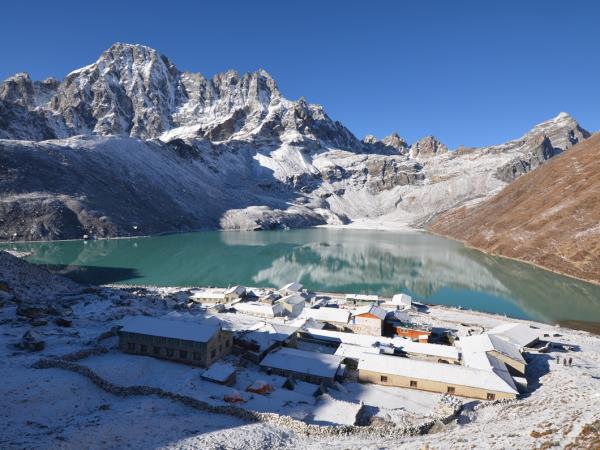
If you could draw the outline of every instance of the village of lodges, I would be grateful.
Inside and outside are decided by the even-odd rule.
[[[427,323],[426,305],[415,302],[407,294],[398,294],[390,298],[381,298],[375,295],[318,293],[309,291],[296,281],[278,289],[235,287],[224,289],[212,288],[192,290],[188,302],[189,308],[201,308],[205,313],[191,320],[171,317],[130,316],[123,319],[118,333],[120,351],[131,354],[149,356],[204,368],[201,377],[205,380],[227,385],[233,384],[240,364],[255,365],[258,370],[286,378],[281,388],[293,389],[296,382],[301,381],[317,385],[319,393],[338,388],[348,381],[424,391],[483,400],[515,399],[527,385],[527,352],[539,342],[538,330],[523,323],[506,323],[486,331],[473,329],[459,336],[454,330],[436,327]],[[240,320],[224,319],[232,316]]]

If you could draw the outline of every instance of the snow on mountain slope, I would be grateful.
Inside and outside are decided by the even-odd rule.
[[[179,71],[170,60],[153,49],[139,45],[115,44],[94,63],[71,73],[62,80],[32,81],[27,74],[17,74],[0,84],[0,140],[0,164],[8,169],[0,174],[0,239],[38,239],[79,238],[84,234],[100,236],[130,235],[209,228],[247,229],[304,226],[376,220],[420,226],[441,211],[488,195],[590,135],[565,113],[537,126],[518,140],[497,146],[451,151],[431,135],[409,145],[395,133],[379,141],[372,136],[360,141],[344,126],[328,117],[321,106],[284,98],[268,73],[263,70],[242,75],[230,70],[207,79],[200,74]]]

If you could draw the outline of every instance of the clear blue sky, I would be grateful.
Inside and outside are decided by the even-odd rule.
[[[303,95],[308,101],[322,104],[331,117],[340,121],[359,137],[371,132],[380,138],[394,130],[410,142],[431,133],[453,148],[461,144],[469,146],[498,143],[521,135],[531,126],[564,111],[571,113],[583,126],[595,132],[599,127],[600,89],[600,2],[592,1],[385,1],[209,1],[117,1],[87,2],[79,1],[10,2],[3,5],[0,32],[1,79],[20,71],[28,71],[34,79],[63,76],[74,69],[95,61],[102,51],[116,41],[146,44],[168,56],[179,69],[202,72],[206,77],[231,68],[243,72],[263,68],[270,72],[286,97],[296,99]]]

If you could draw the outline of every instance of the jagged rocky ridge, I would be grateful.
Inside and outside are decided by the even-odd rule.
[[[0,84],[0,166],[7,169],[0,172],[0,239],[55,239],[78,238],[85,234],[101,237],[213,228],[244,229],[311,226],[315,224],[361,222],[368,224],[390,222],[419,226],[440,212],[472,200],[488,196],[513,180],[590,135],[565,113],[539,125],[519,139],[498,146],[452,151],[430,135],[410,145],[395,133],[379,141],[371,136],[360,141],[340,123],[329,118],[320,106],[284,98],[271,77],[263,70],[242,75],[229,71],[207,79],[201,75],[180,71],[164,55],[141,45],[115,44],[91,65],[70,73],[62,80],[32,81],[27,74],[17,74]]]

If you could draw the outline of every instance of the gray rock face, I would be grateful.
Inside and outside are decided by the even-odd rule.
[[[554,148],[549,138],[541,135],[539,144],[538,144],[521,157],[510,162],[497,169],[496,175],[499,179],[506,182],[510,182],[522,175],[536,168],[550,158],[562,152],[561,148]]]
[[[215,228],[256,229],[300,227],[326,223],[338,224],[364,220],[400,221],[417,227],[445,209],[485,196],[590,135],[565,113],[534,128],[520,139],[496,146],[452,152],[431,135],[409,145],[394,132],[380,141],[370,135],[359,141],[346,127],[328,117],[321,106],[284,98],[270,75],[263,70],[242,75],[230,70],[208,79],[199,74],[179,71],[170,60],[153,49],[138,45],[114,44],[94,63],[71,73],[62,80],[32,81],[27,74],[17,74],[0,84],[0,240],[29,240],[116,236]]]
[[[70,73],[60,84],[55,80],[33,83],[27,74],[18,74],[6,80],[0,87],[0,137],[7,139],[23,139],[38,140],[69,137],[82,134],[111,135],[126,135],[143,139],[158,138],[166,132],[177,129],[188,137],[206,138],[212,141],[224,141],[234,138],[238,134],[258,134],[269,138],[279,136],[285,132],[296,132],[298,143],[308,140],[322,140],[331,144],[360,148],[360,142],[340,124],[329,119],[320,106],[308,104],[303,98],[295,103],[282,98],[274,80],[264,69],[241,76],[235,71],[221,73],[208,80],[200,74],[180,72],[170,60],[153,49],[144,46],[118,43],[105,51],[95,63]]]

